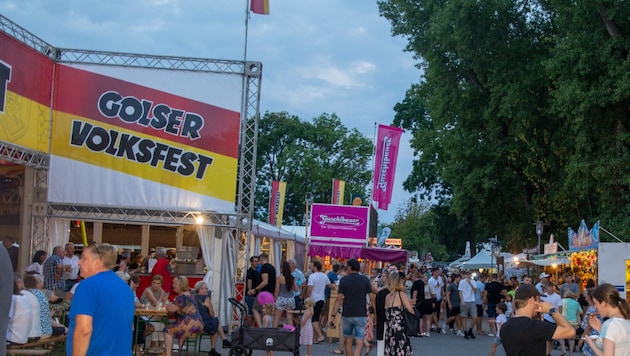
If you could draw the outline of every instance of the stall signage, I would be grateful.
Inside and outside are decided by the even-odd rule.
[[[385,240],[385,245],[396,246],[402,246],[402,239],[393,238],[389,238]]]
[[[346,245],[365,246],[367,240],[369,207],[323,204],[313,204],[311,212],[311,222],[309,235],[312,243],[332,243]]]

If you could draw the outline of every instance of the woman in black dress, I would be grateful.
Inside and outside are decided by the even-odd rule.
[[[413,355],[413,351],[411,346],[409,337],[406,335],[403,311],[405,309],[410,312],[415,313],[412,304],[405,292],[405,275],[401,273],[391,273],[388,278],[388,288],[390,292],[385,299],[386,312],[385,343],[385,356],[406,356]]]

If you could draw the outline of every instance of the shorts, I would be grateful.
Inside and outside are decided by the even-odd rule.
[[[301,296],[296,296],[294,297],[295,303],[295,309],[300,310],[298,309],[302,309],[303,303],[303,299],[302,301]]]
[[[433,306],[434,304],[432,300],[430,298],[429,300],[425,300],[421,301],[419,305],[417,307],[421,314],[424,315],[432,314],[433,310]]]
[[[461,313],[463,317],[468,317],[470,314],[470,317],[475,318],[477,315],[477,308],[475,302],[466,302],[465,301],[464,306],[461,310]]]
[[[295,309],[295,298],[293,297],[277,297],[275,305],[276,305],[276,309],[282,311]]]
[[[253,316],[253,307],[256,297],[250,296],[245,296],[245,302],[248,308],[247,312],[248,314],[248,316]]]
[[[312,322],[319,322],[325,302],[322,300],[318,301],[317,301],[314,306],[314,314],[312,317]]]
[[[498,345],[502,345],[502,342],[500,338],[498,337],[500,336],[495,336],[495,339],[494,337],[493,343]]]
[[[451,317],[456,316],[460,314],[460,307],[458,306],[453,306],[452,309],[448,309],[447,307],[447,317]]]
[[[367,317],[342,317],[342,321],[343,335],[346,337],[353,337],[358,340],[363,340],[365,337],[365,330],[367,321]]]
[[[477,316],[479,316],[483,317],[483,305],[481,304],[476,304],[477,310]]]
[[[497,304],[487,304],[487,308],[486,313],[487,311],[488,318],[495,318],[497,314],[496,313],[496,308]]]
[[[439,300],[434,300],[433,312],[439,314],[441,310],[442,299]]]

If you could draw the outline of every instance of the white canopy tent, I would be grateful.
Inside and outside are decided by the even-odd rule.
[[[490,269],[496,267],[497,262],[495,257],[494,257],[487,251],[482,249],[473,257],[467,261],[463,262],[460,268],[471,269]]]

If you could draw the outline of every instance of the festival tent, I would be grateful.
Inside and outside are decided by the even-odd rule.
[[[487,251],[482,249],[473,257],[467,261],[463,262],[460,267],[467,269],[483,269],[481,268],[488,269],[493,268],[496,264],[496,259]]]

